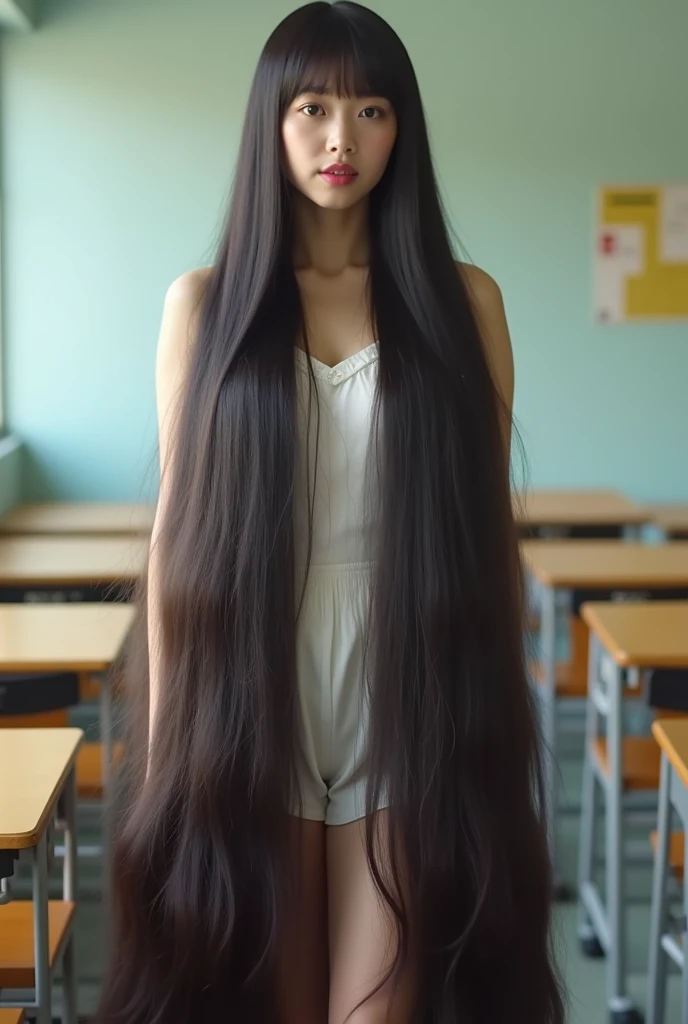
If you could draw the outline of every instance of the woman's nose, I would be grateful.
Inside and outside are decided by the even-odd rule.
[[[327,148],[330,153],[352,154],[356,151],[356,147],[354,133],[346,123],[338,122],[333,125],[327,143]]]

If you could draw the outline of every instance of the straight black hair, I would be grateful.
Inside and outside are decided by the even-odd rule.
[[[119,825],[112,870],[114,916],[110,959],[96,1022],[100,1024],[188,1024],[202,1020],[278,1024],[276,971],[287,884],[289,810],[299,798],[296,769],[299,739],[295,642],[298,613],[293,517],[296,458],[294,343],[305,325],[293,266],[292,189],[283,170],[280,126],[286,107],[306,89],[388,97],[397,115],[398,136],[384,176],[370,197],[370,303],[380,354],[368,478],[377,519],[366,682],[370,693],[366,842],[370,872],[398,924],[398,953],[390,978],[412,957],[418,982],[413,1024],[561,1024],[562,997],[550,948],[551,873],[544,827],[539,735],[524,662],[521,574],[502,431],[502,411],[465,280],[455,263],[437,190],[417,80],[404,45],[380,16],[352,2],[313,3],[296,10],[279,25],[263,49],[251,89],[228,218],[204,296],[176,434],[174,465],[160,531],[157,611],[162,629],[159,698],[146,782],[149,671],[147,578],[144,573],[137,596],[138,616],[126,670],[134,708],[129,717],[130,801]],[[376,844],[374,811],[384,791],[389,803],[391,863],[383,863]]]

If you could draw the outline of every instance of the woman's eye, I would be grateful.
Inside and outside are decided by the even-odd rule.
[[[320,105],[316,104],[309,104],[302,108],[303,112],[308,116],[316,116],[321,109]]]
[[[359,116],[361,116],[367,119],[374,119],[382,116],[382,109],[375,107],[365,107]]]

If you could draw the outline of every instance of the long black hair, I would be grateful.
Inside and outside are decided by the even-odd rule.
[[[140,738],[130,804],[118,831],[112,874],[114,917],[111,956],[97,1020],[101,1024],[188,1024],[201,1020],[276,1023],[275,971],[286,880],[288,812],[298,794],[295,635],[299,609],[293,528],[296,449],[294,343],[305,325],[293,261],[292,191],[283,169],[280,122],[287,107],[305,88],[388,97],[396,112],[399,132],[385,174],[369,198],[370,304],[380,355],[368,479],[375,482],[376,531],[366,683],[370,690],[366,836],[369,868],[398,925],[397,973],[412,955],[418,982],[413,1024],[561,1024],[562,1000],[550,949],[551,880],[544,826],[538,815],[542,794],[538,730],[524,665],[521,578],[498,396],[465,282],[454,261],[436,185],[418,84],[404,45],[380,17],[353,2],[313,3],[296,10],[276,28],[260,57],[249,99],[228,219],[202,300],[197,335],[180,410],[173,470],[159,533],[156,588],[161,637],[159,696],[148,778],[144,786],[146,714],[131,714]],[[149,593],[145,575],[138,593],[138,623],[128,665],[130,693],[146,700],[149,678],[147,623]],[[377,857],[373,814],[383,790],[389,803],[392,868]]]

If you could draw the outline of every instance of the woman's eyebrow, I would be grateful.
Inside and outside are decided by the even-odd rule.
[[[358,91],[351,94],[340,94],[338,90],[327,84],[322,84],[310,83],[298,89],[296,95],[299,96],[307,94],[336,96],[343,99],[353,99],[357,100],[373,98],[378,99],[383,99],[388,102],[387,97],[369,90]]]
[[[312,95],[320,97],[335,97],[339,99],[346,99],[358,102],[366,100],[373,100],[391,105],[391,101],[385,96],[373,93],[362,93],[349,96],[338,96],[338,94],[322,87],[316,88],[306,88],[299,91],[295,97],[295,101],[305,96]]]

